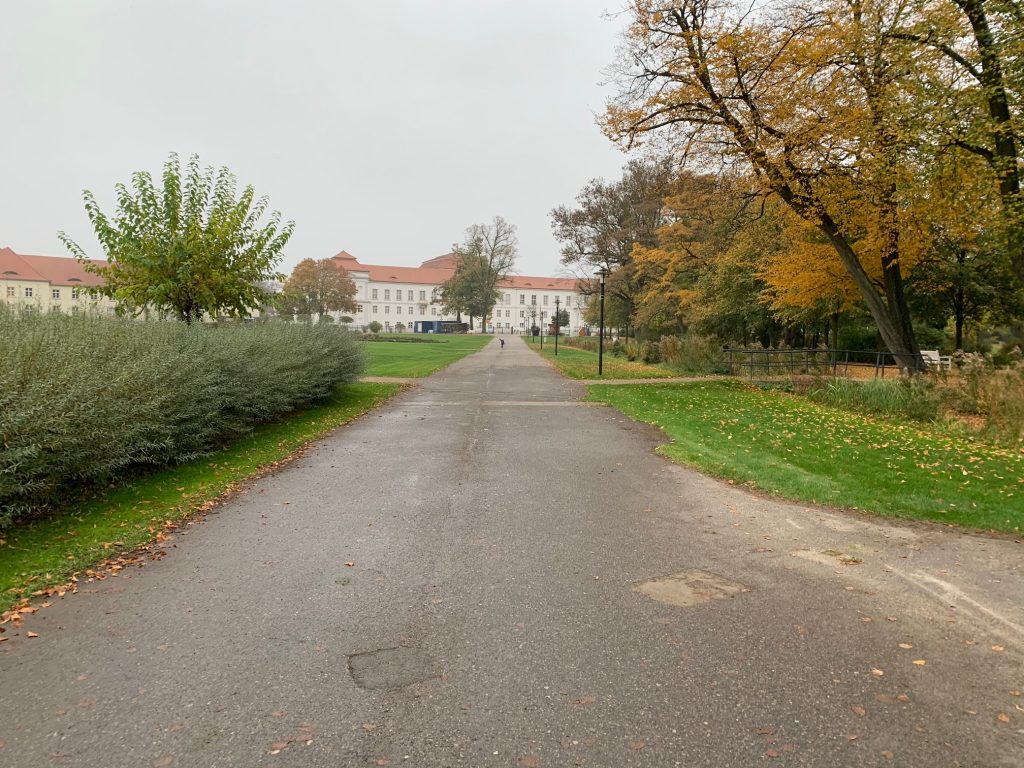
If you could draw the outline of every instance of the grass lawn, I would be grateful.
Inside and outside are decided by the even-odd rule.
[[[430,343],[417,343],[390,341],[362,341],[367,354],[367,376],[388,376],[417,378],[427,376],[484,347],[494,337],[487,335],[438,334],[428,336]]]
[[[533,342],[532,337],[523,337],[529,346],[555,365],[566,376],[573,379],[598,379],[598,353],[590,351],[559,345],[558,356],[554,357],[554,337],[545,337],[543,351],[541,351],[539,342]],[[614,379],[668,378],[682,375],[664,366],[628,361],[624,358],[610,355],[606,347],[603,363],[603,378]]]
[[[116,554],[129,551],[153,540],[167,523],[196,511],[238,483],[294,453],[299,448],[379,404],[401,389],[395,384],[354,383],[340,388],[334,400],[276,423],[267,424],[215,455],[137,477],[97,498],[65,511],[61,516],[19,525],[0,535],[0,613],[18,599],[44,587],[66,583],[70,576]]]
[[[749,388],[735,381],[690,384],[590,386],[588,398],[609,404],[635,419],[659,426],[673,440],[658,452],[710,474],[789,498],[887,515],[918,518],[1006,532],[1019,532],[1024,525],[1024,453],[953,436],[921,425],[855,414],[787,394]]]

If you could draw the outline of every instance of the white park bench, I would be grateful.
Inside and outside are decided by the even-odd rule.
[[[924,361],[929,368],[936,368],[940,370],[949,370],[951,367],[951,356],[944,356],[940,355],[938,350],[921,350],[921,354]]]

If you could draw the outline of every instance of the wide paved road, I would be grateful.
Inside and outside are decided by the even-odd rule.
[[[513,338],[501,351],[496,342],[318,444],[305,457],[255,485],[176,538],[164,559],[95,583],[30,617],[20,635],[0,645],[0,763],[4,766],[600,766],[1023,766],[1022,544],[918,526],[902,526],[763,499],[675,466],[651,453],[658,436],[609,409],[580,403],[577,390]]]

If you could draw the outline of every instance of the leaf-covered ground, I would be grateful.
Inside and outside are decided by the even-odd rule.
[[[554,354],[554,337],[545,337],[543,349],[530,338],[524,337],[529,346],[555,365],[562,374],[570,378],[579,380],[598,379],[598,353],[559,345],[557,358]],[[668,378],[679,376],[679,372],[660,365],[651,365],[640,362],[630,362],[624,358],[610,355],[606,350],[603,361],[603,379],[633,379]]]
[[[429,337],[438,343],[403,343],[362,341],[367,357],[367,368],[364,373],[368,376],[387,376],[417,378],[427,376],[456,361],[484,347],[494,337],[485,335],[443,334]]]
[[[888,515],[918,518],[1006,532],[1019,532],[1024,525],[1024,452],[996,447],[919,425],[867,416],[816,404],[798,396],[749,388],[733,381],[689,384],[590,386],[588,398],[609,404],[635,419],[659,426],[673,441],[659,448],[662,454],[716,476],[788,498]]]
[[[25,596],[68,581],[73,574],[159,538],[167,523],[209,507],[214,500],[241,482],[287,458],[298,449],[381,403],[400,389],[394,384],[354,383],[341,388],[334,400],[276,423],[263,425],[246,437],[213,456],[134,478],[98,497],[47,519],[19,525],[0,535],[0,613]]]

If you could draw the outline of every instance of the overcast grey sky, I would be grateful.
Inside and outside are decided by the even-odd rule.
[[[92,254],[102,257],[82,207],[80,190],[89,187],[110,211],[114,184],[143,169],[156,174],[171,151],[199,154],[204,164],[226,165],[298,225],[282,265],[288,270],[303,257],[324,258],[344,248],[367,263],[415,264],[447,251],[469,225],[500,215],[519,226],[521,274],[557,274],[559,246],[550,234],[549,209],[571,201],[588,178],[617,176],[626,157],[598,131],[593,118],[603,107],[602,71],[612,60],[622,19],[608,20],[602,11],[618,11],[619,0],[404,0],[230,1],[0,0],[4,53],[0,73],[0,114],[4,118],[0,161],[0,243],[22,253],[66,254],[55,233],[63,228]]]

